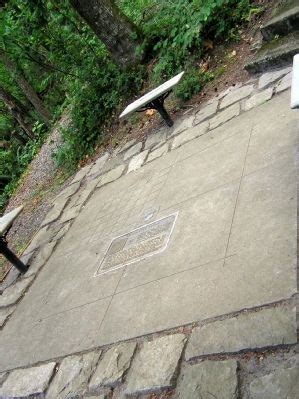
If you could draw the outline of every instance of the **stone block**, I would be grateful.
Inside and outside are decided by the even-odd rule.
[[[158,133],[152,134],[146,139],[145,146],[145,150],[150,149],[153,147],[158,145],[161,144],[166,141],[166,134],[165,130],[160,131],[156,132]]]
[[[0,328],[2,328],[7,319],[14,311],[16,307],[17,306],[11,306],[9,307],[0,309]]]
[[[129,141],[122,146],[118,147],[115,151],[115,154],[119,154],[125,151],[137,143],[137,139],[133,139]]]
[[[278,83],[275,88],[276,93],[279,93],[285,90],[290,88],[292,84],[292,72],[290,72],[290,73],[283,77]]]
[[[124,160],[127,160],[131,158],[135,155],[139,153],[140,152],[142,147],[142,143],[140,142],[139,142],[127,150],[124,155]]]
[[[88,176],[92,176],[96,175],[96,176],[103,172],[103,170],[104,166],[109,158],[109,154],[107,151],[105,154],[98,158],[88,173]]]
[[[173,141],[172,145],[172,149],[179,147],[187,142],[192,140],[204,134],[208,131],[209,126],[209,122],[204,122],[200,124],[191,128],[176,136]]]
[[[175,122],[172,134],[170,135],[172,136],[178,134],[191,127],[192,127],[194,120],[195,116],[193,115],[191,116],[182,118]]]
[[[68,198],[73,195],[79,190],[81,182],[77,182],[68,186],[58,194],[54,201],[55,203],[58,199],[63,198]]]
[[[207,361],[194,365],[186,365],[181,372],[180,379],[174,397],[176,399],[190,399],[201,398],[206,399],[210,398],[233,399],[238,399],[237,361],[233,360],[227,360],[225,361]]]
[[[91,164],[89,165],[87,165],[79,170],[75,175],[73,179],[70,184],[77,183],[77,182],[81,182],[84,178],[89,172],[92,166]]]
[[[168,152],[168,143],[165,143],[165,144],[158,148],[152,151],[149,155],[146,162],[150,162],[164,155]]]
[[[247,85],[233,90],[228,93],[223,99],[220,104],[220,109],[223,109],[247,97],[253,93],[254,87],[253,85]]]
[[[41,224],[41,228],[42,227],[48,224],[52,223],[58,219],[63,211],[69,199],[68,197],[60,197],[55,203],[54,205],[48,213],[45,218]]]
[[[62,238],[63,238],[70,228],[71,226],[71,222],[68,222],[64,224],[58,231],[54,236],[53,239],[53,241],[57,241],[56,242]]]
[[[33,276],[31,277],[25,278],[18,281],[14,284],[7,288],[0,297],[0,308],[3,307],[7,307],[12,305],[16,303],[21,297],[31,283],[34,277]]]
[[[135,171],[140,168],[143,164],[149,152],[149,150],[146,150],[137,155],[132,158],[129,164],[127,173],[129,173]]]
[[[125,165],[121,165],[117,167],[108,172],[104,175],[102,177],[97,185],[97,187],[100,187],[111,182],[112,182],[117,179],[121,176],[126,166]]]
[[[54,399],[74,398],[81,397],[87,389],[89,379],[95,368],[99,358],[100,354],[98,351],[76,356],[70,356],[65,358],[60,365],[58,371],[53,380],[47,392],[46,399]]]
[[[282,368],[262,377],[256,378],[251,382],[250,387],[250,399],[264,399],[268,398],[275,399],[298,399],[299,387],[299,369],[298,365],[293,366],[295,367],[283,369]]]
[[[238,316],[220,321],[213,322],[193,330],[187,345],[185,356],[187,361],[199,356],[211,354],[218,354],[238,352],[247,349],[254,349],[268,347],[285,344],[292,344],[297,342],[296,323],[296,312],[294,308],[274,307],[276,308],[268,308],[255,312],[245,313]]]
[[[60,223],[64,223],[74,219],[78,216],[82,207],[82,204],[72,207],[70,207],[68,206],[64,211],[60,219]]]
[[[175,334],[156,339],[151,342],[146,342],[136,356],[132,364],[127,380],[126,394],[131,395],[135,395],[141,393],[151,393],[166,389],[173,387],[175,382],[174,380],[185,342],[185,336],[182,334]]]
[[[229,107],[223,111],[219,113],[217,113],[217,115],[210,120],[210,129],[214,129],[224,123],[239,115],[240,111],[240,104],[238,103]]]
[[[267,72],[262,75],[259,79],[258,86],[259,89],[263,89],[267,87],[290,72],[291,72],[292,68],[291,67],[287,67],[276,71]]]
[[[133,342],[129,343],[123,343],[117,346],[112,347],[105,353],[103,357],[100,361],[91,379],[89,386],[89,390],[94,393],[97,393],[101,388],[106,387],[114,387],[122,382],[125,374],[129,368],[136,348],[136,343]]]
[[[194,120],[193,125],[197,125],[200,123],[213,116],[217,111],[219,101],[218,100],[214,100],[214,101],[207,105],[203,108],[197,112]]]
[[[254,95],[248,99],[246,101],[244,104],[244,110],[247,111],[268,101],[272,98],[273,92],[273,88],[269,88],[265,90]]]
[[[45,264],[48,260],[52,254],[56,244],[56,241],[53,241],[49,243],[40,248],[37,255],[33,261],[25,275],[27,277],[35,275]]]
[[[11,372],[5,381],[0,389],[0,397],[3,398],[15,399],[20,398],[24,399],[33,397],[35,398],[42,397],[47,388],[54,371],[56,363],[52,362],[47,364],[36,367],[15,370]]]

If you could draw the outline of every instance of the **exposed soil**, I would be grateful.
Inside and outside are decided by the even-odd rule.
[[[15,222],[7,237],[10,247],[20,254],[25,248],[37,231],[41,222],[50,208],[52,200],[60,189],[68,182],[58,169],[52,155],[61,142],[59,131],[59,126],[63,126],[68,122],[65,114],[56,125],[47,140],[21,180],[20,185],[10,200],[6,211],[22,204],[25,205],[24,211]],[[253,44],[259,42],[259,27],[270,18],[274,9],[284,1],[282,0],[260,0],[259,4],[265,7],[265,11],[260,15],[253,18],[241,35],[240,40],[236,43],[217,45],[206,53],[204,59],[198,60],[198,68],[203,68],[215,74],[215,79],[207,84],[202,91],[188,102],[180,103],[171,95],[166,105],[174,120],[183,114],[196,111],[204,103],[230,86],[247,81],[251,77],[244,69],[244,64],[254,57]],[[106,135],[105,139],[101,144],[92,158],[85,159],[83,163],[90,163],[106,150],[113,152],[114,148],[134,138],[144,141],[148,135],[164,125],[155,111],[152,116],[141,114],[136,115],[128,121],[120,121],[116,118]],[[10,268],[9,264],[0,258],[0,282]]]

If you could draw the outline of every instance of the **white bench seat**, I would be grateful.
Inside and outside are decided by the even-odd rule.
[[[1,236],[4,235],[11,226],[18,215],[22,212],[23,208],[23,206],[19,206],[21,207],[16,208],[8,213],[0,217],[0,234]]]

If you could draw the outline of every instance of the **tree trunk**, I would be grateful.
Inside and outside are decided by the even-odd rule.
[[[24,106],[17,99],[1,86],[0,87],[0,99],[2,99],[6,106],[9,110],[14,118],[25,132],[27,136],[31,139],[35,139],[35,136],[30,126],[26,121],[25,114],[26,116],[26,110]]]
[[[136,50],[139,43],[137,39],[133,40],[139,36],[136,28],[119,9],[112,0],[70,0],[72,5],[93,30],[95,33],[106,46],[119,66],[126,68],[139,62],[136,54]]]
[[[19,85],[24,94],[29,101],[34,107],[37,112],[42,118],[45,123],[49,126],[49,121],[51,117],[49,110],[45,107],[42,101],[34,89],[27,80],[24,75],[20,68],[9,58],[5,51],[0,48],[0,58],[10,73],[14,74]]]

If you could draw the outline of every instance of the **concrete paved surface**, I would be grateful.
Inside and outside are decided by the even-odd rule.
[[[0,337],[0,371],[31,364],[195,322],[222,316],[291,298],[296,292],[297,190],[295,158],[297,149],[298,113],[289,109],[290,94],[288,90],[268,102],[235,118],[214,130],[207,133],[107,185],[98,188],[87,203],[7,323]],[[99,268],[108,251],[117,267],[99,274]],[[173,214],[177,215],[173,226],[165,229],[163,223],[149,224]],[[131,236],[126,234],[139,227],[149,225]],[[164,250],[154,254],[156,247]]]

